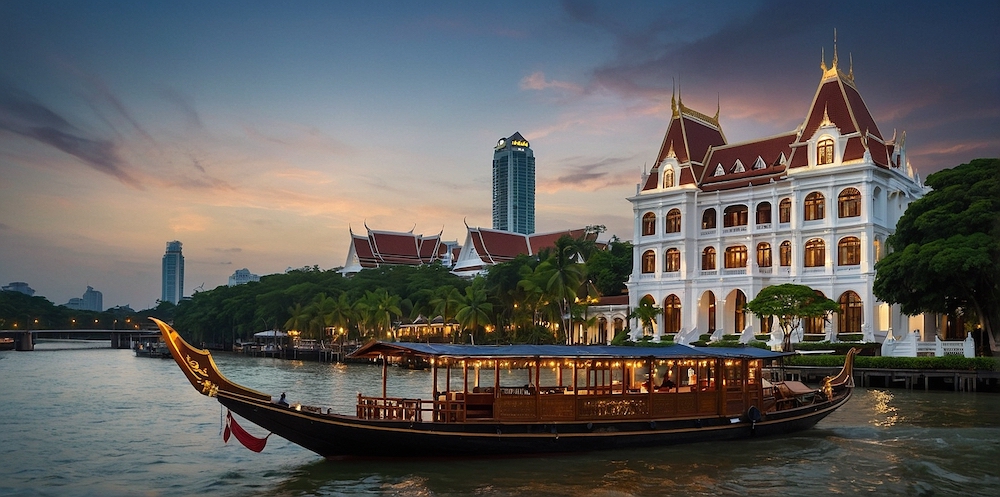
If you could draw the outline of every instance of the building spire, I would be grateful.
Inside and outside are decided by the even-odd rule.
[[[673,83],[672,88],[671,105],[672,117],[679,117],[679,112],[676,103],[676,80],[672,78]]]
[[[832,64],[833,68],[837,68],[838,64],[837,40],[836,27],[834,30],[834,34],[833,55]]]
[[[821,70],[825,73],[828,69],[825,59],[825,47],[821,47]]]

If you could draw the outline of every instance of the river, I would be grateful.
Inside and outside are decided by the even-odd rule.
[[[786,436],[726,443],[704,443],[664,448],[519,458],[420,460],[419,455],[401,454],[398,460],[327,461],[274,435],[261,454],[250,452],[234,440],[224,445],[220,435],[221,405],[193,390],[172,360],[133,357],[132,351],[108,349],[106,343],[42,341],[34,352],[0,351],[0,495],[115,496],[259,495],[536,496],[780,495],[784,496],[844,494],[1000,496],[1000,394],[908,391],[900,389],[858,389],[848,404],[810,430]],[[251,358],[219,352],[214,359],[230,380],[273,394],[287,392],[289,400],[332,407],[338,412],[352,412],[357,393],[380,393],[380,367]],[[399,393],[429,389],[429,372],[390,368],[390,384]],[[246,421],[243,426],[259,437],[266,433]]]

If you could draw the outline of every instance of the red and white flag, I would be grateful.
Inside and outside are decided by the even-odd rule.
[[[254,452],[261,452],[265,446],[270,433],[263,438],[259,438],[252,435],[240,426],[233,417],[231,412],[227,411],[226,422],[223,436],[224,442],[228,443],[231,434],[235,436],[245,447]]]

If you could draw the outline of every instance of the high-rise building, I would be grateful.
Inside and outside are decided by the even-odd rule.
[[[29,296],[33,296],[35,292],[26,282],[11,282],[10,284],[2,287],[2,291],[14,291],[22,293]]]
[[[496,144],[493,161],[493,202],[492,207],[493,229],[531,235],[535,230],[535,158],[528,142],[519,132],[515,132],[512,136],[500,139]]]
[[[103,311],[103,296],[102,292],[95,290],[90,286],[88,284],[87,289],[82,298],[72,298],[64,306],[75,310],[85,310],[98,312]]]
[[[164,302],[171,302],[175,304],[179,303],[183,297],[184,275],[184,258],[182,254],[182,243],[178,241],[167,242],[166,248],[166,252],[162,259],[162,295],[160,300]]]
[[[252,273],[246,268],[235,270],[234,274],[229,277],[228,286],[231,287],[252,282],[260,282],[260,276]]]

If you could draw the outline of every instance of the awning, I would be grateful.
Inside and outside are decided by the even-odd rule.
[[[278,337],[279,338],[288,336],[287,333],[277,330],[268,330],[260,332],[254,334],[255,337],[259,337],[270,338]]]
[[[737,358],[767,359],[780,357],[787,354],[751,347],[692,347],[684,345],[676,345],[660,347],[539,345],[472,345],[401,342],[369,342],[350,355],[354,357],[402,356],[411,355],[430,357],[468,358],[472,359],[503,358],[526,358],[537,357],[541,358],[602,359],[639,359],[643,358],[666,359]]]

